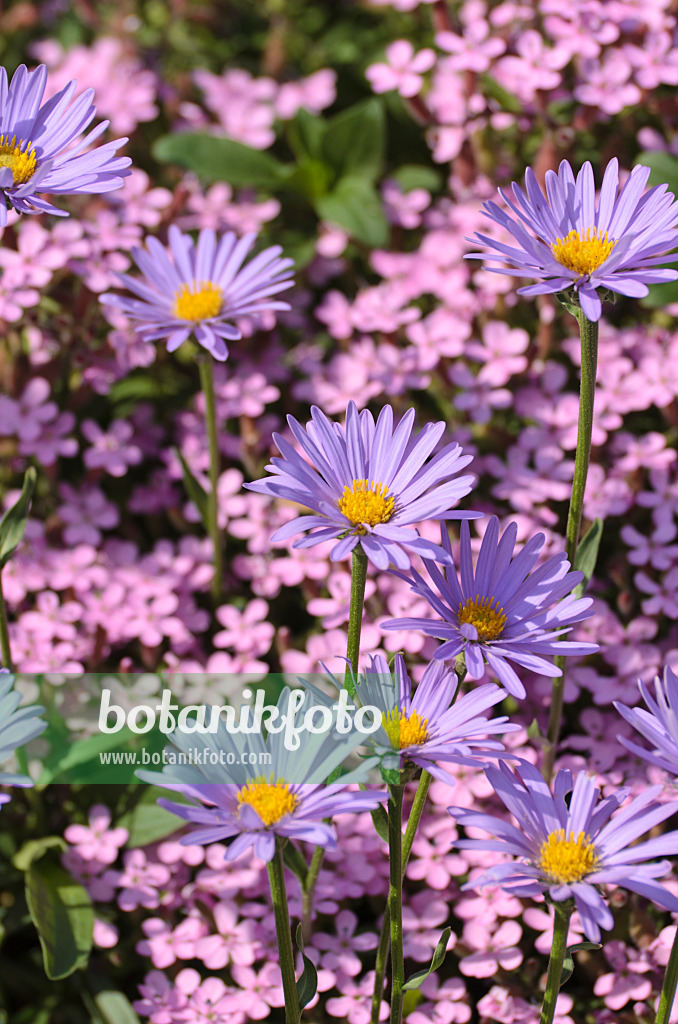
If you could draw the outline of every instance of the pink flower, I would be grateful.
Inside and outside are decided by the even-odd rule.
[[[343,994],[339,997],[333,997],[327,1000],[325,1007],[326,1012],[331,1016],[341,1018],[349,1024],[369,1024],[371,1017],[371,1000],[374,987],[374,972],[370,971],[358,982],[344,975],[337,975],[337,987]],[[388,1004],[382,1000],[380,1007],[379,1020],[384,1020],[389,1016]]]
[[[268,962],[256,973],[251,967],[243,965],[232,965],[231,972],[233,979],[243,991],[234,997],[233,1006],[237,1009],[245,1011],[249,1018],[253,1020],[259,1020],[268,1016],[272,1007],[280,1007],[284,1005],[284,999],[279,964]]]
[[[143,456],[141,450],[137,445],[129,443],[134,433],[132,425],[125,420],[114,420],[106,434],[93,420],[85,420],[82,424],[82,433],[92,446],[84,452],[84,464],[91,469],[101,468],[115,477],[122,477],[127,473],[129,466],[140,464]]]
[[[254,933],[252,920],[245,920],[238,923],[238,912],[231,902],[219,901],[211,910],[218,929],[218,934],[201,937],[195,946],[195,955],[211,970],[220,970],[229,963],[248,966],[255,962]]]
[[[462,958],[459,965],[461,972],[467,976],[483,978],[492,977],[500,967],[506,970],[513,970],[522,963],[523,955],[517,945],[522,935],[522,929],[518,922],[512,920],[504,922],[488,940],[478,935],[478,931],[475,925],[469,922],[464,929],[462,937],[472,945],[481,944],[482,951],[471,954]]]
[[[164,969],[175,963],[177,959],[188,960],[195,958],[197,946],[206,929],[204,923],[196,917],[188,916],[173,930],[167,922],[159,918],[149,918],[142,922],[142,929],[147,938],[137,943],[136,951],[145,956],[150,956],[155,967]]]
[[[362,963],[356,953],[376,948],[378,941],[378,936],[373,933],[362,933],[355,936],[355,930],[358,924],[358,919],[351,911],[343,910],[335,917],[336,937],[321,932],[314,935],[313,943],[316,948],[326,951],[321,960],[322,966],[352,977],[359,974],[362,968]]]
[[[170,881],[170,872],[165,866],[148,861],[145,853],[139,849],[127,852],[124,856],[124,872],[107,872],[105,876],[122,890],[119,894],[118,901],[120,908],[125,911],[131,911],[141,906],[154,910],[159,904],[161,896],[160,890]]]
[[[432,68],[436,59],[435,51],[428,48],[423,49],[415,55],[412,44],[407,40],[397,40],[386,47],[386,63],[379,63],[369,66],[365,73],[375,92],[381,93],[396,89],[404,98],[413,97],[420,92],[424,82],[421,75]]]
[[[119,850],[127,841],[129,834],[125,828],[118,827],[111,829],[111,813],[105,805],[94,805],[89,812],[89,827],[76,824],[69,825],[64,834],[67,841],[74,845],[75,851],[85,860],[97,859],[101,864],[112,864],[117,858]]]
[[[58,488],[65,503],[58,507],[57,512],[61,519],[66,525],[62,535],[66,544],[71,545],[83,543],[95,546],[99,544],[102,536],[101,529],[112,529],[119,525],[120,519],[118,507],[107,499],[102,490],[97,485],[77,489],[66,483],[61,483]]]

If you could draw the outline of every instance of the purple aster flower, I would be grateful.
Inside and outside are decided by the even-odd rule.
[[[498,851],[520,859],[496,865],[462,887],[467,889],[500,884],[517,896],[530,897],[546,892],[556,903],[573,898],[588,940],[598,943],[601,929],[610,930],[615,923],[598,887],[607,884],[624,887],[672,911],[678,911],[678,899],[654,880],[670,872],[670,861],[651,859],[676,854],[678,830],[633,846],[640,837],[678,811],[678,802],[660,803],[655,800],[663,790],[662,785],[650,787],[613,817],[631,789],[623,788],[603,800],[594,780],[581,771],[574,780],[569,769],[560,769],[554,781],[553,795],[537,768],[523,760],[515,773],[504,764],[486,769],[485,774],[500,799],[518,823],[518,827],[501,818],[460,807],[447,808],[461,826],[482,828],[496,838],[456,840],[455,848]]]
[[[146,250],[134,247],[131,254],[144,276],[119,275],[121,283],[134,294],[134,298],[108,293],[101,300],[121,309],[124,314],[137,323],[136,330],[145,341],[166,338],[168,351],[174,351],[192,335],[216,360],[225,361],[228,355],[227,341],[242,339],[242,332],[229,321],[246,314],[255,315],[270,310],[288,310],[289,303],[272,300],[271,296],[294,285],[289,271],[294,261],[280,257],[281,248],[275,245],[262,251],[244,267],[243,263],[256,237],[253,232],[240,239],[230,231],[219,239],[212,229],[201,229],[197,243],[173,225],[169,230],[169,249],[164,248],[155,237],[146,238]]]
[[[639,688],[648,710],[641,708],[630,708],[618,702],[613,702],[616,709],[628,723],[634,727],[652,745],[652,749],[648,750],[622,736],[617,737],[626,748],[641,758],[661,768],[673,776],[678,778],[678,678],[669,666],[665,666],[663,681],[659,676],[655,677],[655,700],[651,696],[644,684],[639,680]]]
[[[488,268],[497,273],[540,279],[540,283],[518,289],[519,294],[532,295],[575,289],[583,312],[589,321],[599,321],[602,311],[598,289],[603,288],[628,296],[641,297],[648,293],[647,284],[678,279],[678,271],[655,268],[678,243],[678,205],[665,185],[658,185],[644,193],[651,169],[640,165],[633,168],[624,186],[619,190],[618,160],[614,158],[606,168],[597,207],[595,200],[595,186],[591,163],[585,162],[576,179],[568,161],[562,161],[558,173],[546,171],[546,198],[531,168],[527,169],[525,177],[526,193],[515,183],[511,184],[515,203],[500,189],[500,194],[517,219],[510,216],[491,200],[483,204],[485,215],[510,232],[519,247],[510,246],[479,233],[473,238],[491,247],[498,254],[472,253],[468,257],[509,263],[511,268]]]
[[[122,138],[92,149],[92,144],[106,130],[109,121],[102,122],[87,135],[82,135],[97,113],[92,101],[94,90],[88,89],[70,104],[77,83],[73,80],[41,106],[47,78],[47,67],[42,65],[31,72],[21,64],[8,84],[6,69],[0,67],[0,190],[8,203],[20,213],[35,214],[46,212],[61,216],[69,215],[36,194],[43,193],[54,195],[109,192],[122,186],[124,177],[130,174],[131,158],[114,156],[116,152],[128,139]],[[6,224],[7,207],[0,202],[0,228]]]
[[[316,406],[311,409],[312,418],[305,428],[290,415],[287,423],[303,452],[296,451],[280,434],[272,436],[283,458],[274,457],[266,469],[275,476],[244,485],[250,490],[301,503],[314,513],[293,520],[274,533],[271,540],[282,540],[308,529],[313,532],[294,543],[294,547],[310,547],[331,539],[337,540],[329,555],[332,561],[342,560],[360,543],[369,560],[384,571],[391,563],[408,570],[412,552],[428,558],[448,560],[448,555],[439,546],[421,538],[411,525],[427,518],[450,519],[479,518],[481,513],[450,510],[451,506],[471,491],[473,476],[454,476],[473,460],[456,442],[447,445],[428,461],[447,425],[442,421],[428,424],[412,438],[415,409],[409,409],[394,428],[393,408],[386,404],[376,421],[367,409],[359,413],[353,400],[348,405],[345,428],[333,422]]]
[[[360,704],[379,708],[382,714],[382,727],[369,737],[368,746],[379,754],[384,768],[403,769],[408,761],[426,770],[436,778],[449,784],[452,777],[437,761],[481,767],[483,762],[504,752],[503,743],[487,737],[519,730],[519,725],[509,724],[506,716],[488,719],[484,713],[505,698],[507,693],[494,684],[483,685],[460,697],[453,703],[458,685],[457,675],[441,662],[432,662],[427,666],[413,696],[410,681],[402,655],[396,655],[392,672],[383,654],[371,657],[367,671],[356,680],[356,692]]]
[[[311,703],[311,692],[283,690],[273,714],[264,721],[269,734],[264,738],[262,731],[234,732],[220,718],[217,731],[199,734],[177,729],[170,737],[177,750],[167,749],[163,772],[138,771],[141,780],[184,794],[194,802],[182,805],[162,799],[157,803],[191,823],[201,827],[180,839],[183,845],[205,845],[233,837],[225,858],[233,861],[252,845],[257,856],[268,862],[274,857],[276,836],[303,841],[333,849],[338,845],[335,829],[324,820],[343,813],[358,813],[375,808],[387,795],[382,791],[356,791],[349,786],[363,780],[376,759],[362,761],[358,768],[341,776],[337,782],[326,785],[325,780],[365,738],[364,734],[355,728],[340,733],[336,727],[336,704],[324,731],[303,731],[295,747],[290,735],[301,728],[307,713],[317,706]],[[293,701],[294,692],[298,693],[301,703]]]
[[[585,642],[562,641],[558,638],[577,622],[587,617],[592,598],[579,598],[571,592],[584,577],[580,571],[571,571],[565,552],[552,557],[531,573],[545,540],[544,534],[536,534],[513,559],[517,530],[515,522],[509,525],[500,538],[498,518],[492,516],[482,541],[475,571],[472,562],[470,531],[468,523],[462,523],[460,546],[460,576],[456,574],[449,537],[445,528],[441,529],[442,542],[453,568],[446,577],[435,562],[424,560],[437,592],[413,569],[411,578],[401,575],[416,593],[426,599],[442,619],[407,618],[389,620],[381,624],[386,630],[417,629],[445,641],[434,654],[435,660],[449,660],[464,652],[468,677],[475,680],[483,676],[485,662],[510,693],[521,700],[527,694],[509,660],[542,676],[560,676],[562,671],[544,657],[552,655],[584,655],[598,650],[598,645]]]

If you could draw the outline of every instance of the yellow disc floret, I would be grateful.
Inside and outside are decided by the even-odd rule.
[[[469,598],[464,605],[459,605],[458,614],[460,624],[471,624],[476,628],[479,642],[494,640],[499,637],[507,621],[507,617],[498,603],[493,607],[496,599],[478,596],[473,599]]]
[[[268,780],[264,777],[249,782],[239,790],[237,799],[239,804],[247,804],[252,806],[266,826],[270,826],[276,823],[285,816],[293,812],[299,803],[299,798],[290,791],[290,786],[281,779],[274,781],[272,774]]]
[[[609,256],[617,242],[613,240],[608,240],[608,232],[601,233],[597,228],[588,228],[584,231],[571,230],[566,237],[556,239],[555,243],[551,245],[553,255],[557,262],[580,275],[589,275],[601,265]]]
[[[599,860],[595,847],[587,834],[580,832],[577,836],[571,831],[567,839],[563,828],[551,833],[541,846],[537,865],[547,879],[554,883],[563,884],[579,881],[595,870]]]
[[[385,485],[364,479],[360,480],[354,479],[351,486],[346,485],[342,496],[338,504],[339,511],[349,519],[351,523],[358,527],[358,533],[365,533],[365,525],[373,526],[390,521],[394,511],[394,498],[388,495],[388,490]]]
[[[416,710],[412,710],[409,716],[398,709],[394,709],[387,714],[382,721],[383,727],[387,734],[394,749],[401,749],[411,746],[420,746],[428,740],[428,719],[422,719]]]
[[[0,167],[9,167],[13,175],[13,186],[19,186],[30,180],[36,170],[37,162],[36,154],[31,141],[17,140],[15,135],[10,141],[9,136],[0,135]]]
[[[175,317],[196,323],[216,317],[221,310],[223,299],[223,289],[209,281],[197,282],[193,281],[191,285],[185,284],[175,292],[172,312]]]

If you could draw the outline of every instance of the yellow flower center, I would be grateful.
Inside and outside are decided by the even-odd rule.
[[[0,135],[0,167],[8,167],[12,170],[14,186],[23,184],[30,180],[36,170],[37,160],[35,152],[30,141],[25,142],[21,139],[17,144],[16,135],[10,141],[9,136]]]
[[[572,831],[567,839],[564,830],[560,829],[551,833],[546,841],[542,843],[537,866],[550,881],[561,884],[579,881],[596,869],[599,859],[595,847],[587,834],[580,832],[576,838]]]
[[[290,786],[281,779],[274,782],[272,774],[269,781],[263,777],[248,783],[240,789],[237,799],[239,804],[247,804],[252,806],[266,826],[272,825],[288,814],[292,813],[299,803],[299,799],[290,790]]]
[[[217,316],[221,309],[223,298],[223,289],[209,281],[197,282],[193,281],[191,285],[185,284],[175,292],[172,313],[177,318],[197,323]]]
[[[464,605],[460,604],[458,611],[460,624],[468,623],[476,627],[479,642],[493,640],[499,637],[506,623],[507,617],[498,603],[494,609],[495,598],[485,598],[477,597],[473,599],[469,598]]]
[[[608,233],[599,233],[598,229],[589,227],[583,232],[572,230],[566,237],[557,239],[555,243],[551,245],[553,255],[557,262],[580,275],[588,275],[598,268],[609,256],[613,248],[617,244],[616,240],[608,240]]]
[[[358,533],[365,533],[365,525],[375,526],[380,523],[388,522],[394,511],[394,498],[388,496],[388,489],[384,484],[371,481],[365,479],[361,480],[354,479],[350,488],[347,484],[338,505],[339,510],[355,525],[359,527]]]
[[[422,719],[415,709],[408,716],[398,709],[394,709],[388,713],[382,723],[394,749],[402,749],[413,745],[420,746],[428,740],[428,719]]]

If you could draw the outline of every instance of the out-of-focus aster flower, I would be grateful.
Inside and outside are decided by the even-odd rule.
[[[616,709],[628,723],[634,727],[653,747],[649,750],[620,735],[618,739],[629,750],[643,759],[661,768],[673,776],[678,778],[678,678],[669,666],[665,666],[663,679],[655,677],[655,700],[651,696],[643,682],[639,680],[638,684],[642,696],[648,710],[641,708],[630,708],[619,702],[613,702]]]
[[[316,406],[311,409],[312,418],[305,428],[290,415],[287,423],[303,452],[298,452],[278,433],[272,436],[282,456],[265,468],[275,476],[244,485],[251,490],[300,503],[315,513],[294,519],[273,534],[271,540],[283,540],[308,529],[315,531],[295,542],[294,547],[310,547],[331,539],[337,540],[329,555],[332,561],[342,560],[360,543],[369,560],[384,571],[391,562],[401,569],[410,568],[410,552],[424,557],[449,560],[445,551],[435,544],[420,537],[410,525],[429,518],[448,519],[479,518],[480,513],[449,510],[452,505],[471,491],[473,476],[454,476],[472,460],[457,443],[448,444],[428,462],[445,429],[445,422],[429,423],[413,439],[412,432],[415,410],[410,408],[395,427],[392,407],[386,404],[376,421],[367,409],[359,413],[353,400],[348,405],[345,427],[333,422]]]
[[[5,669],[0,669],[0,763],[8,760],[15,750],[41,734],[47,726],[46,722],[40,718],[44,710],[41,706],[33,705],[20,708],[21,696],[14,688],[15,677]],[[0,772],[0,785],[31,787],[34,781],[29,776],[6,772]],[[6,794],[0,794],[0,805],[12,799]]]
[[[97,114],[92,101],[94,90],[88,89],[71,104],[77,83],[73,80],[41,106],[47,79],[47,69],[45,64],[30,72],[21,64],[9,83],[5,69],[0,67],[0,189],[6,201],[20,213],[35,214],[46,212],[61,216],[69,216],[37,194],[42,193],[53,195],[108,192],[122,186],[132,160],[127,157],[116,157],[115,152],[128,140],[122,138],[92,149],[92,144],[107,129],[108,121],[102,122],[86,136],[82,134]],[[0,228],[6,224],[8,207],[0,202]]]
[[[183,845],[206,845],[235,836],[226,853],[226,860],[234,860],[251,846],[259,858],[268,862],[274,855],[276,837],[296,839],[333,849],[338,845],[335,830],[323,820],[342,813],[358,813],[375,808],[386,797],[384,792],[351,790],[350,784],[363,780],[374,759],[363,761],[357,769],[341,776],[340,781],[326,785],[325,780],[366,737],[354,728],[342,734],[336,730],[336,713],[329,715],[333,722],[326,732],[302,732],[297,749],[289,749],[285,742],[288,731],[284,716],[291,712],[293,724],[298,729],[311,705],[311,693],[298,691],[303,701],[289,707],[290,690],[284,689],[277,704],[278,716],[264,720],[269,733],[265,740],[261,731],[243,734],[230,732],[222,718],[217,733],[174,732],[170,737],[180,753],[193,758],[193,763],[172,763],[172,754],[177,761],[177,751],[167,750],[167,762],[161,773],[140,771],[136,774],[144,781],[185,794],[194,804],[178,804],[162,799],[159,804],[189,822],[203,826],[180,839]],[[232,752],[233,764],[226,764]]]
[[[512,184],[514,203],[501,188],[499,193],[516,216],[512,218],[491,200],[482,204],[485,214],[511,234],[518,244],[517,249],[477,232],[475,239],[495,250],[497,254],[473,253],[467,257],[509,263],[511,268],[488,268],[497,273],[540,279],[540,283],[518,289],[520,294],[531,295],[560,292],[575,288],[585,317],[592,321],[599,321],[602,311],[599,287],[633,297],[647,296],[649,284],[678,279],[678,271],[655,268],[678,243],[678,204],[665,185],[656,186],[644,193],[651,169],[641,165],[635,166],[620,191],[618,162],[615,157],[606,168],[597,206],[593,171],[589,161],[584,164],[576,178],[569,163],[562,160],[558,174],[547,170],[545,197],[531,168],[525,172],[525,193],[516,183]]]
[[[560,769],[554,781],[553,795],[538,770],[532,765],[522,760],[516,774],[504,764],[486,769],[487,778],[519,827],[499,818],[458,806],[447,809],[461,826],[486,829],[495,839],[457,839],[455,848],[498,851],[520,859],[493,866],[462,888],[468,889],[497,884],[524,898],[546,893],[557,902],[573,898],[588,940],[598,943],[601,929],[610,930],[615,922],[597,886],[610,884],[628,889],[671,911],[678,911],[678,899],[654,880],[670,872],[670,861],[650,859],[675,854],[678,830],[632,846],[640,837],[678,811],[678,802],[658,803],[663,786],[652,786],[612,817],[631,791],[626,787],[603,799],[593,779],[581,771],[574,780],[569,769]]]
[[[402,656],[396,655],[392,672],[384,655],[377,655],[369,659],[367,671],[355,680],[357,697],[361,705],[377,707],[382,712],[382,727],[370,736],[367,745],[379,755],[383,766],[388,769],[404,769],[408,761],[424,769],[440,780],[449,784],[452,777],[437,761],[479,767],[490,758],[500,756],[504,750],[503,743],[488,737],[518,730],[520,726],[508,723],[507,716],[488,719],[484,713],[507,697],[505,692],[494,684],[483,685],[462,696],[453,704],[458,685],[457,675],[441,662],[431,662],[426,668],[413,696],[410,679]]]
[[[226,341],[242,339],[242,330],[227,321],[246,315],[256,315],[269,310],[289,310],[289,304],[270,298],[295,283],[289,273],[294,261],[280,257],[282,247],[272,246],[262,251],[243,267],[244,260],[256,237],[253,232],[240,239],[230,231],[219,239],[213,229],[202,229],[196,242],[173,225],[169,230],[169,249],[152,237],[146,238],[146,249],[132,248],[132,256],[144,276],[118,275],[122,285],[134,294],[135,298],[108,293],[102,297],[102,301],[118,308],[136,324],[136,330],[145,341],[166,339],[168,351],[174,351],[192,335],[216,360],[225,361],[228,355]]]
[[[442,543],[452,562],[453,571],[448,571],[446,578],[438,565],[425,559],[425,564],[437,592],[413,569],[412,577],[402,576],[416,593],[425,598],[442,619],[406,618],[389,620],[381,624],[386,630],[421,629],[428,635],[446,640],[433,655],[435,660],[449,660],[464,652],[468,677],[475,680],[483,676],[485,661],[512,696],[522,699],[527,694],[509,660],[543,676],[559,676],[562,672],[544,655],[584,655],[598,651],[598,644],[558,640],[575,623],[587,617],[592,598],[578,598],[571,592],[584,577],[580,571],[571,571],[565,552],[552,557],[531,573],[545,540],[544,534],[536,534],[513,559],[517,530],[515,522],[509,525],[500,538],[498,518],[492,516],[482,541],[475,572],[473,568],[469,523],[463,523],[461,529],[459,578],[454,565],[449,536],[445,527],[441,529]]]

